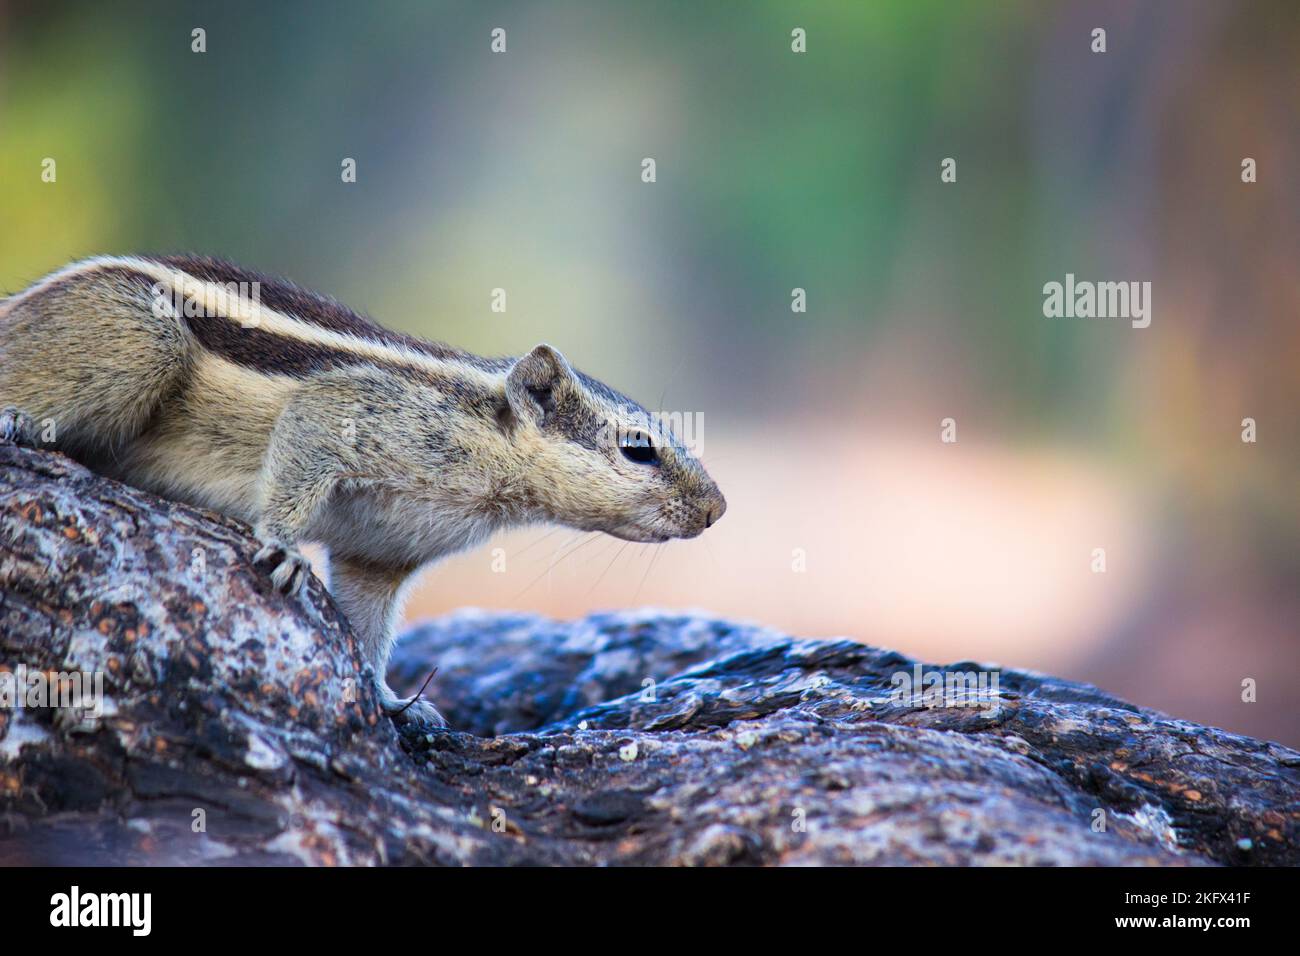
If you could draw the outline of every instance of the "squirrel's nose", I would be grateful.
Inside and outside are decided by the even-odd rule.
[[[705,517],[705,528],[711,527],[718,520],[722,517],[726,510],[726,503],[724,498],[720,494],[709,507]]]

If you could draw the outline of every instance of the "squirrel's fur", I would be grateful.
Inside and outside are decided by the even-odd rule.
[[[161,495],[223,512],[254,525],[277,588],[296,592],[308,570],[296,543],[315,540],[328,547],[331,590],[362,642],[388,711],[404,707],[383,679],[403,588],[419,568],[509,526],[548,521],[643,542],[694,536],[722,515],[725,500],[700,464],[638,404],[573,368],[547,344],[518,359],[487,359],[387,330],[337,303],[281,281],[205,257],[101,257],[73,264],[0,303],[0,407],[22,410],[62,449],[100,472]],[[629,437],[655,446],[651,462],[629,460],[620,446]],[[437,713],[421,700],[403,716],[438,722]]]

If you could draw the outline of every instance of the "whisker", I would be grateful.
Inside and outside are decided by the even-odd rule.
[[[682,355],[676,367],[666,380],[659,401],[658,411],[663,412],[663,404],[669,386],[676,377],[681,371],[686,361],[687,355]]]
[[[595,531],[581,534],[576,538],[560,546],[554,553],[556,560],[551,566],[552,568],[561,561],[575,553],[587,544],[591,543],[600,533]]]
[[[548,531],[536,539],[532,541],[513,555],[513,557],[517,558],[530,550],[537,545],[558,533],[562,531],[569,530],[561,526],[557,526]]]
[[[634,593],[630,603],[635,604],[638,596],[656,562],[659,555],[662,551],[664,546],[662,544],[655,546],[649,563]]]
[[[562,562],[566,561],[578,552],[601,538],[601,532],[590,532],[590,533],[556,560],[552,567],[552,569]]]
[[[606,536],[605,546],[594,551],[584,560],[580,562],[580,566],[585,567],[590,564],[593,560],[600,559],[608,555],[610,551],[620,540],[611,536]]]
[[[597,538],[600,532],[590,532],[574,546],[570,547],[568,551],[560,555],[551,563],[521,591],[514,596],[516,600],[533,587],[543,578],[549,575],[560,563]],[[560,550],[569,545],[565,544]]]
[[[627,547],[630,542],[625,541],[615,554],[607,567],[596,580],[587,593],[588,596],[593,593]]]

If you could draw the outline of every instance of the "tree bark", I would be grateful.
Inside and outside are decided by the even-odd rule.
[[[912,864],[1300,864],[1300,754],[1283,747],[1164,717],[1078,684],[1001,669],[996,693],[958,689],[941,707],[897,696],[895,674],[915,675],[916,661],[850,641],[797,640],[762,628],[682,614],[625,611],[569,622],[464,612],[413,629],[399,647],[390,677],[413,690],[436,664],[440,669],[428,692],[451,722],[451,733],[399,729],[382,716],[349,627],[315,578],[299,599],[283,598],[251,560],[258,547],[244,525],[97,477],[66,457],[0,444],[0,667],[15,676],[54,672],[102,674],[102,712],[97,718],[73,707],[0,707],[0,864]],[[974,663],[922,672],[976,673]]]

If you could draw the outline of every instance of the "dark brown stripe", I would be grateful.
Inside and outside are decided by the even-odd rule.
[[[260,372],[298,377],[304,377],[344,366],[376,363],[351,353],[278,335],[259,327],[245,327],[226,317],[186,316],[182,320],[205,350],[228,361]]]
[[[242,325],[239,320],[223,316],[186,316],[181,302],[181,320],[204,350],[233,363],[258,372],[303,378],[341,367],[373,367],[434,387],[466,410],[490,418],[496,415],[501,398],[495,391],[461,375],[452,364],[445,373],[402,362],[400,358],[363,356],[344,349],[284,336],[261,327]],[[102,266],[96,271],[138,295],[141,307],[152,309],[156,278],[125,266]],[[416,351],[480,368],[509,367],[511,360],[485,360],[454,350],[438,351],[428,347]],[[309,323],[379,344],[400,345],[420,341],[399,335],[394,338],[360,335],[353,328],[337,328],[326,323]],[[193,277],[221,283],[261,281],[246,277],[257,274],[240,271],[202,274],[185,269]],[[274,309],[263,286],[260,291],[262,304]],[[78,281],[78,276],[69,276],[59,283]],[[163,263],[181,269],[179,262]],[[369,322],[371,328],[383,330]]]
[[[430,342],[385,328],[372,320],[329,298],[299,287],[287,280],[265,275],[212,257],[183,255],[148,257],[164,265],[187,273],[197,278],[221,284],[257,282],[260,302],[274,311],[330,331],[347,334],[374,342],[402,347],[437,358],[453,360],[488,369],[506,367],[497,360],[485,359],[441,343]]]
[[[234,363],[261,372],[301,377],[347,365],[367,364],[367,360],[343,351],[279,336],[260,328],[243,326],[236,320],[224,317],[185,316],[183,303],[176,303],[181,309],[181,320],[204,349]],[[152,309],[155,286],[159,284],[153,276],[122,266],[102,266],[95,273],[137,292],[143,307]],[[72,275],[60,280],[52,289],[85,280],[83,275]]]

